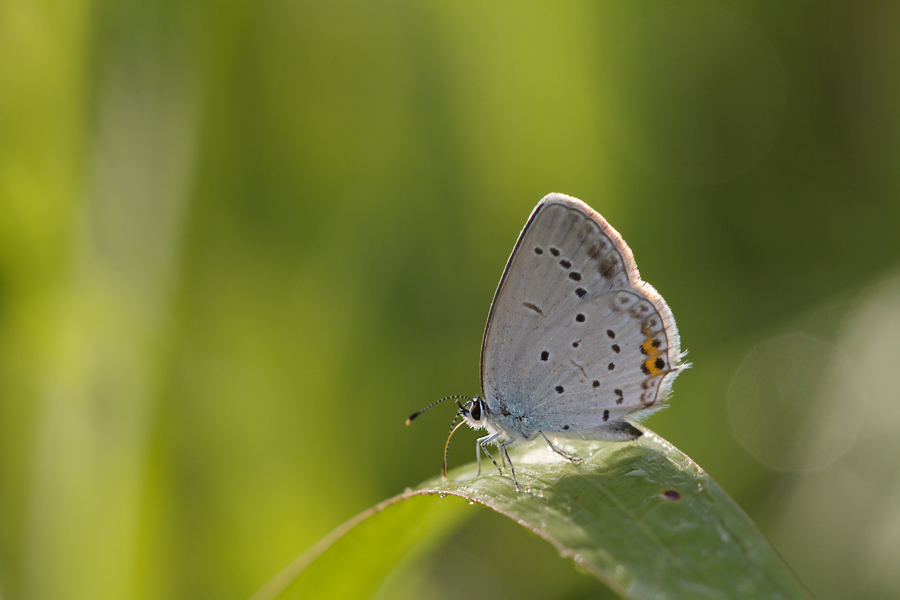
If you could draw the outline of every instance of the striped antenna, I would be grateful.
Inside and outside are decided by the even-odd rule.
[[[451,399],[465,399],[471,401],[472,398],[465,396],[455,395],[442,398],[432,403],[420,410],[412,414],[406,421],[406,425],[410,425],[414,419],[418,417],[421,414],[440,403],[446,400]]]

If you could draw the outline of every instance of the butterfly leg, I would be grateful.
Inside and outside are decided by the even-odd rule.
[[[476,477],[481,475],[481,450],[484,450],[485,453],[490,459],[502,476],[502,471],[489,451],[487,450],[486,445],[494,441],[500,435],[497,433],[492,433],[477,440],[476,443],[477,467],[477,473]]]
[[[519,492],[521,491],[517,481],[513,464],[510,458],[507,450],[507,446],[511,444],[514,440],[509,440],[499,445],[502,451],[502,455],[504,455],[506,460],[509,464],[510,468],[516,491]]]
[[[553,451],[562,456],[568,460],[572,462],[580,462],[584,459],[580,458],[571,456],[567,454],[560,449],[550,441],[545,434],[541,431],[539,432]]]

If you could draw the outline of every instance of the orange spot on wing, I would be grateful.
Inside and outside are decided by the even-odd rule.
[[[644,365],[649,373],[649,377],[655,377],[663,373],[664,371],[656,366],[656,362],[657,358],[661,353],[659,348],[654,346],[654,335],[646,338],[641,347],[644,354],[648,355],[644,361]]]
[[[644,361],[644,363],[650,373],[649,377],[654,377],[660,375],[664,371],[656,367],[655,362],[655,356],[651,356]]]

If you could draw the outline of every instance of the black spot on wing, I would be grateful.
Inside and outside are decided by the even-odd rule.
[[[539,314],[543,315],[542,309],[538,306],[530,302],[525,302],[524,301],[523,306]]]
[[[607,247],[607,242],[603,241],[599,243],[592,245],[588,250],[588,256],[592,259],[596,260]]]
[[[600,262],[598,266],[598,271],[600,275],[606,279],[611,279],[615,274],[618,269],[617,261],[613,258],[609,258]]]

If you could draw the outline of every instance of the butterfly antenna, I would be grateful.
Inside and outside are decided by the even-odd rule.
[[[457,424],[456,422],[459,417],[463,415],[460,411],[453,420],[454,425],[451,429],[446,442],[444,452],[444,456],[442,468],[442,476],[449,481],[448,472],[448,452],[450,440],[457,429],[463,425],[465,421],[461,421]]]
[[[448,396],[440,399],[434,402],[414,413],[406,420],[406,425],[410,425],[414,419],[418,417],[421,414],[440,403],[446,400],[451,399],[460,399],[473,400],[469,397],[465,396],[453,395],[455,396]]]

